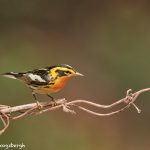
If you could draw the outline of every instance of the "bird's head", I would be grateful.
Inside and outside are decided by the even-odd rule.
[[[61,65],[52,66],[50,69],[51,76],[54,78],[65,78],[65,79],[69,78],[73,76],[82,76],[84,75],[78,72],[74,70],[76,69],[72,69],[74,68],[66,64],[59,64]]]
[[[52,66],[53,67],[49,68],[50,72],[50,76],[53,78],[54,82],[53,87],[50,88],[52,88],[56,91],[60,90],[61,89],[65,86],[66,82],[70,77],[77,76],[83,76],[82,74],[76,71],[70,66],[65,64],[60,64],[62,65]]]

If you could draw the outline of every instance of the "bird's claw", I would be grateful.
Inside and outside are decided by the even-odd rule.
[[[37,108],[41,111],[42,111],[43,107],[38,100],[36,103],[37,104]]]

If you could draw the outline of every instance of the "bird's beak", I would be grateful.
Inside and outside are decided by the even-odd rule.
[[[84,75],[78,72],[74,73],[78,76],[84,76]]]

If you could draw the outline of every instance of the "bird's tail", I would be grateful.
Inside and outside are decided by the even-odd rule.
[[[22,77],[23,77],[24,73],[20,73],[12,72],[7,72],[9,73],[5,73],[1,74],[2,76],[14,79],[18,79]]]

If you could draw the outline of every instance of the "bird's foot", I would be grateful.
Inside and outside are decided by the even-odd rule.
[[[37,102],[36,100],[37,107],[41,112],[43,108],[43,107],[38,100]]]
[[[52,107],[57,106],[57,102],[53,99],[54,100],[51,100],[47,103],[50,104]]]

